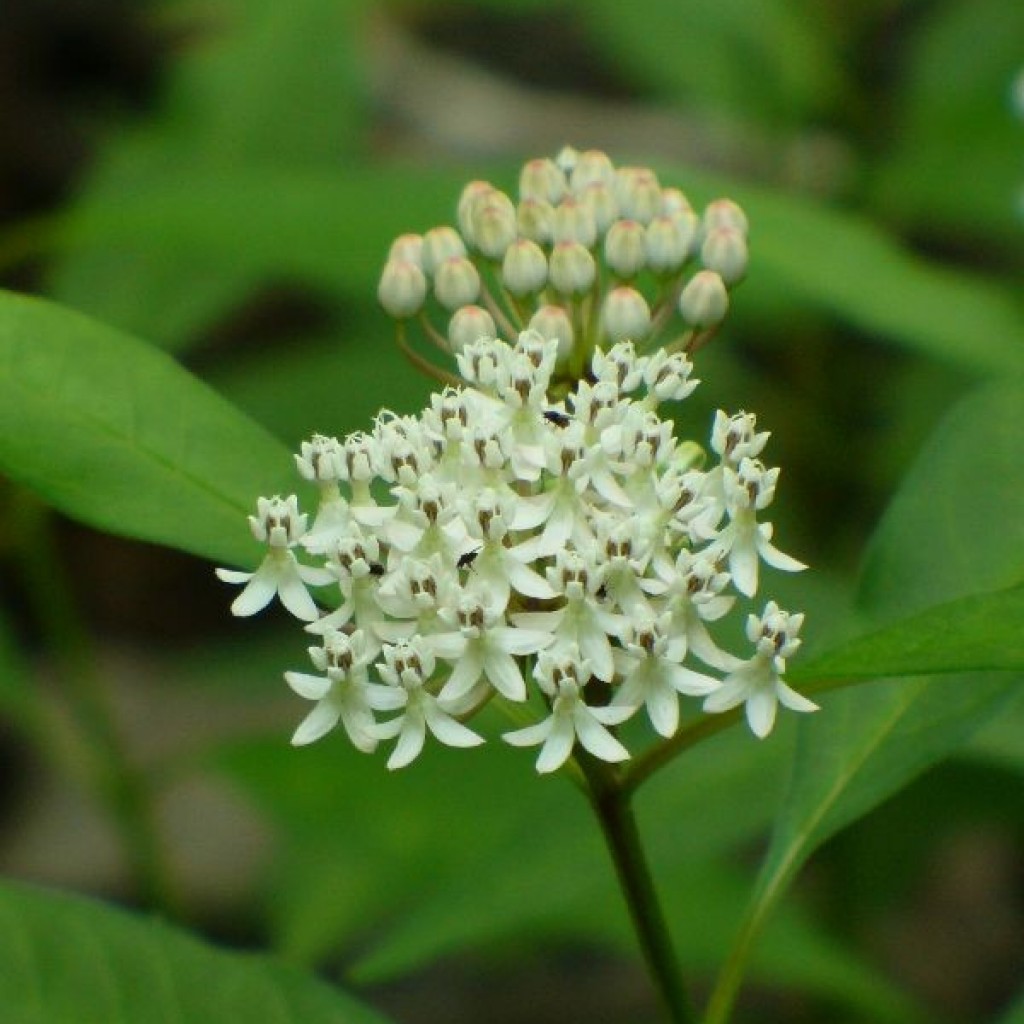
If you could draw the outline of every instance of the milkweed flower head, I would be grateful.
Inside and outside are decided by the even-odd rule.
[[[445,309],[479,298],[484,280],[499,281],[508,307],[460,305],[444,342],[455,371],[417,416],[382,411],[368,430],[340,440],[316,434],[296,454],[297,473],[318,492],[311,525],[294,496],[261,498],[249,526],[267,552],[256,572],[217,570],[223,580],[245,586],[231,608],[236,615],[254,615],[277,596],[319,642],[308,650],[315,673],[289,671],[285,680],[313,706],[292,737],[295,744],[311,743],[340,725],[356,749],[369,753],[390,740],[389,768],[405,767],[431,741],[462,748],[485,742],[474,717],[488,705],[504,708],[519,726],[502,735],[513,746],[538,748],[537,771],[556,771],[580,748],[606,762],[624,762],[646,730],[623,725],[639,717],[661,738],[674,736],[684,718],[743,706],[752,732],[762,738],[772,730],[778,704],[803,713],[816,707],[781,680],[804,618],[771,602],[747,616],[748,658],[724,650],[715,634],[738,606],[757,598],[762,565],[793,572],[805,566],[776,547],[768,514],[781,474],[763,460],[769,435],[749,412],[716,412],[706,444],[678,437],[664,403],[676,412],[697,386],[690,352],[715,318],[708,311],[740,278],[747,227],[742,209],[722,199],[698,217],[678,190],[662,188],[651,172],[614,167],[604,154],[564,152],[555,160],[530,161],[522,170],[519,204],[485,182],[464,189],[454,226],[398,238],[381,282],[381,302],[396,316],[406,317],[427,280]],[[629,284],[647,266],[676,311],[688,287],[695,314],[681,340],[645,351],[648,328],[669,315]],[[564,288],[551,286],[556,247],[564,247]],[[705,265],[685,282],[680,269],[696,257]]]

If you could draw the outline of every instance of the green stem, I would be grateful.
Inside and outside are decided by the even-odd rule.
[[[645,961],[672,1024],[697,1024],[679,967],[673,944],[643,849],[632,808],[630,795],[622,786],[614,769],[586,755],[581,755],[579,763],[588,784],[587,795],[598,820],[618,878]]]
[[[89,772],[91,783],[119,830],[141,902],[172,916],[177,916],[178,904],[156,822],[155,795],[149,779],[129,754],[119,733],[106,690],[98,674],[91,640],[82,623],[53,541],[52,518],[48,510],[26,493],[18,499],[14,517],[21,541],[19,546],[25,584],[31,607],[58,664],[60,676],[75,712],[75,720],[86,739],[91,757]]]

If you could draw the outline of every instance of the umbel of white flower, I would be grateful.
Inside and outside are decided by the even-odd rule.
[[[260,498],[251,531],[268,549],[255,573],[219,570],[222,579],[245,586],[231,608],[237,616],[255,614],[276,596],[319,640],[309,651],[315,673],[287,672],[289,686],[315,704],[292,738],[297,745],[318,739],[340,723],[355,747],[369,753],[382,741],[394,740],[388,767],[404,767],[420,753],[429,735],[447,746],[470,747],[484,739],[469,723],[487,704],[504,706],[520,727],[503,734],[515,746],[539,746],[538,771],[551,772],[565,763],[578,744],[596,758],[616,762],[630,757],[625,741],[644,732],[622,725],[635,716],[646,717],[658,735],[671,738],[685,717],[744,705],[751,730],[761,738],[772,730],[778,703],[798,712],[816,707],[781,681],[787,659],[797,651],[803,615],[785,613],[773,602],[747,620],[750,656],[724,651],[713,635],[738,599],[757,595],[761,563],[789,572],[804,566],[775,547],[767,515],[780,473],[761,462],[767,439],[750,413],[715,414],[707,457],[698,443],[677,439],[658,411],[662,402],[686,400],[696,385],[688,355],[663,349],[641,356],[630,341],[593,352],[587,377],[556,402],[549,390],[558,358],[558,341],[525,329],[511,345],[488,335],[465,344],[456,359],[465,385],[438,392],[418,417],[381,412],[371,431],[338,439],[315,435],[296,457],[298,472],[320,492],[311,526],[294,497]]]
[[[394,241],[379,281],[378,296],[383,308],[396,321],[399,344],[421,370],[433,365],[409,346],[414,331],[449,359],[486,334],[512,343],[525,326],[559,343],[553,382],[559,388],[580,378],[594,348],[628,340],[651,347],[659,336],[681,335],[688,351],[695,351],[711,337],[728,313],[731,292],[745,276],[748,260],[747,218],[739,206],[728,198],[715,199],[698,212],[680,189],[663,185],[650,167],[615,166],[604,151],[566,148],[554,159],[534,158],[521,167],[516,200],[488,181],[470,181],[459,196],[454,225],[439,225],[421,234],[404,234]]]

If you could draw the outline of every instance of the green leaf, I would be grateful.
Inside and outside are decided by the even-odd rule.
[[[257,552],[244,520],[259,494],[293,491],[292,461],[285,448],[163,353],[77,314],[36,299],[0,292],[0,471],[40,494],[49,503],[71,517],[111,533],[156,542],[215,559],[242,564],[252,563]]]
[[[1024,1024],[1024,993],[1023,991],[1007,1010],[1005,1014],[999,1017],[997,1024]]]
[[[0,998],[4,1020],[13,1024],[135,1024],[291,1024],[383,1024],[384,1018],[310,976],[265,957],[221,951],[157,920],[140,918],[81,897],[6,882],[0,884]]]
[[[1008,588],[1024,581],[1024,459],[1020,458],[1024,435],[1024,385],[1016,380],[981,388],[957,404],[936,429],[903,482],[870,542],[860,583],[859,600],[862,611],[872,623],[885,624],[947,600]]]
[[[936,674],[974,670],[1024,670],[1024,589],[1024,584],[1010,589],[975,595],[939,605],[842,644],[795,668],[787,677],[792,682],[809,679],[870,679],[885,676]]]

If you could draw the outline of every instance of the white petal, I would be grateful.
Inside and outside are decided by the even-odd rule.
[[[404,717],[397,743],[387,763],[388,770],[395,770],[406,766],[414,760],[421,752],[425,741],[426,725],[422,713],[410,713]]]
[[[558,597],[557,593],[542,576],[513,557],[505,559],[504,567],[508,580],[515,590],[525,596],[544,600]]]
[[[776,715],[777,704],[774,693],[761,689],[756,689],[748,698],[746,706],[746,717],[752,732],[759,738],[764,738],[771,732]]]
[[[596,718],[584,705],[577,705],[573,712],[573,722],[581,744],[594,756],[606,761],[613,762],[629,759],[629,752]],[[620,711],[626,709],[615,709]]]
[[[277,580],[275,568],[268,558],[251,577],[248,583],[231,605],[231,611],[235,616],[244,617],[257,613],[268,605],[277,591]]]
[[[553,635],[545,630],[506,627],[502,626],[497,626],[489,630],[489,637],[497,647],[510,654],[520,656],[535,653],[547,646],[553,641]]]
[[[554,495],[549,492],[526,498],[519,498],[515,503],[509,528],[513,530],[521,530],[532,529],[540,525],[548,516],[552,506]]]
[[[223,568],[216,568],[215,573],[218,578],[225,582],[233,584],[240,584],[248,582],[255,573]]]
[[[284,674],[286,681],[293,691],[299,695],[309,700],[320,700],[327,695],[332,685],[331,680],[325,677],[317,676],[287,670]]]
[[[337,577],[330,569],[319,567],[303,565],[298,562],[298,571],[301,578],[307,585],[316,586],[322,586],[337,582]]]
[[[575,735],[572,721],[568,715],[563,714],[552,716],[552,728],[549,735],[542,748],[536,763],[536,771],[543,774],[553,772],[563,765],[570,755],[575,741]]]
[[[734,584],[739,591],[746,596],[751,597],[756,593],[758,582],[758,553],[752,537],[744,535],[738,535],[729,555],[729,568],[732,575]]]
[[[762,535],[758,534],[757,546],[760,556],[765,563],[779,570],[791,572],[801,571],[807,568],[805,564],[779,550]]]
[[[588,707],[588,714],[604,725],[617,725],[625,721],[636,711],[637,705],[610,705],[601,707]]]
[[[445,713],[432,702],[427,704],[425,710],[426,722],[434,736],[441,742],[448,746],[465,748],[479,745],[484,742],[483,738],[473,731]]]
[[[653,681],[648,690],[646,706],[652,725],[659,734],[667,738],[675,734],[678,728],[679,716],[678,696],[672,686],[665,680],[658,678]]]
[[[550,716],[540,722],[508,733],[503,734],[502,738],[512,746],[523,747],[538,745],[545,742],[552,731],[554,724],[554,718]]]
[[[750,691],[749,686],[744,682],[726,680],[720,688],[706,698],[703,704],[704,712],[716,713],[723,712],[736,706],[746,700]]]
[[[663,663],[667,678],[675,689],[680,693],[692,696],[704,696],[717,690],[721,685],[720,681],[712,677],[678,665]]]
[[[381,722],[375,722],[372,729],[372,735],[380,739],[389,739],[394,738],[399,735],[404,725],[404,716]]]
[[[335,702],[321,701],[313,709],[302,722],[296,730],[291,739],[292,745],[299,746],[309,744],[320,738],[333,729],[337,723],[340,716],[340,708]]]
[[[377,737],[373,734],[374,720],[368,712],[363,712],[352,709],[343,708],[341,718],[342,723],[351,742],[360,751],[366,753],[372,753],[376,748],[378,742]]]
[[[606,634],[594,625],[580,630],[579,638],[580,650],[584,657],[591,662],[593,674],[599,679],[605,682],[609,682],[614,678],[615,668],[612,653],[612,649]]]
[[[365,688],[366,696],[369,704],[374,710],[387,711],[398,710],[406,706],[408,698],[406,691],[402,688],[370,683]]]
[[[488,678],[500,694],[510,700],[518,702],[525,701],[527,697],[525,683],[515,660],[511,655],[499,650],[490,650],[484,660],[484,671]]]
[[[296,617],[305,621],[314,621],[319,618],[320,612],[315,603],[307,591],[299,573],[297,565],[294,561],[282,568],[277,584],[278,592],[282,604]]]
[[[464,655],[456,664],[448,680],[441,691],[441,696],[446,700],[458,700],[471,690],[483,671],[483,659],[478,649],[469,648]]]
[[[564,615],[564,609],[557,609],[549,612],[526,612],[512,614],[512,620],[516,626],[526,630],[536,630],[551,634],[556,630]]]
[[[451,661],[460,658],[466,649],[467,639],[461,633],[453,631],[452,632],[432,634],[424,639],[436,657]]]
[[[820,710],[819,706],[781,681],[776,683],[776,695],[780,703],[792,710],[799,712],[811,712]]]

